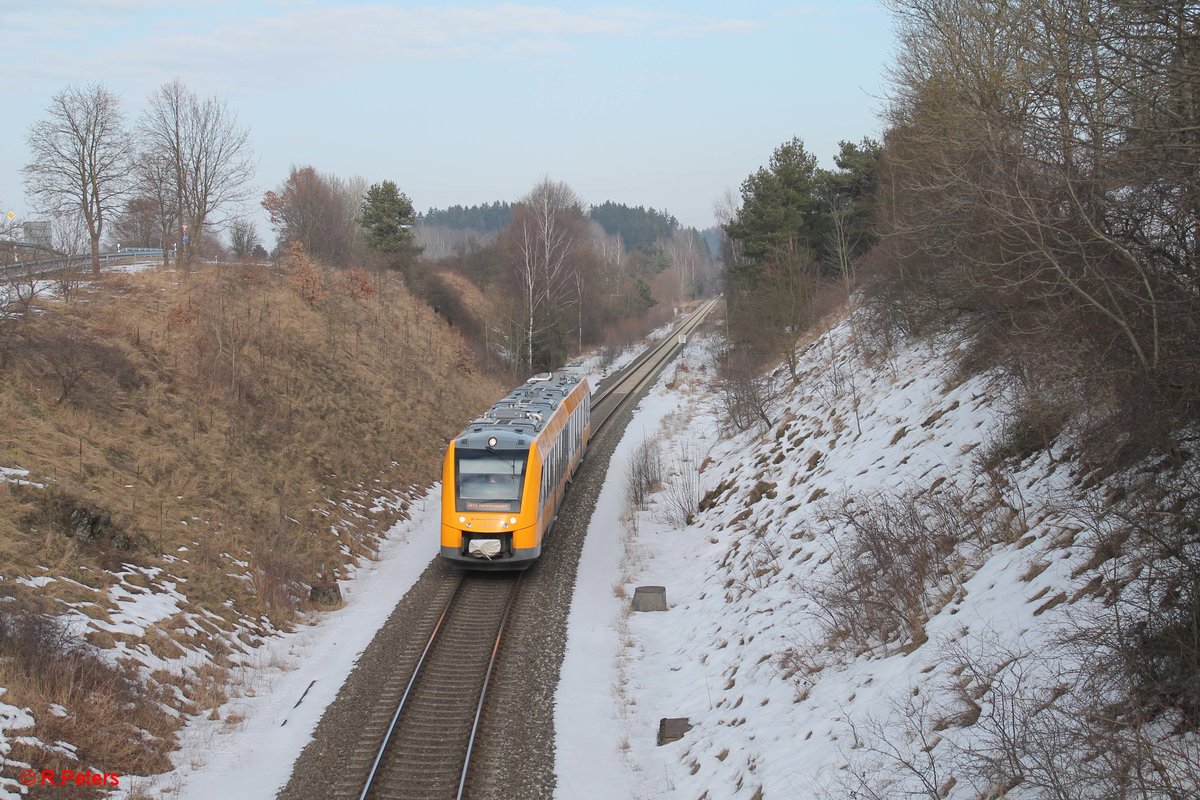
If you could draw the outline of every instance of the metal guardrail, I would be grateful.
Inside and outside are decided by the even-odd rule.
[[[31,272],[35,274],[76,265],[86,265],[91,263],[91,255],[90,253],[71,257],[60,256],[53,258],[40,259],[36,261],[20,261],[8,264],[0,264],[0,274],[27,274]],[[143,258],[163,259],[165,251],[155,248],[127,248],[120,251],[99,254],[100,263],[109,263],[114,261]]]

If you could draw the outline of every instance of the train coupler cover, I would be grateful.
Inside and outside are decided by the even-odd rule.
[[[467,549],[468,554],[473,556],[491,559],[501,554],[503,547],[501,540],[493,538],[470,539]]]

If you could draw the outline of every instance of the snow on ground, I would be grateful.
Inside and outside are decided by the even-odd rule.
[[[16,271],[5,272],[0,271],[0,318],[15,317],[21,313],[20,308],[32,301],[35,297],[57,297],[61,294],[62,282],[57,278],[40,278],[35,275],[20,274]],[[124,264],[107,264],[102,268],[107,272],[133,273],[157,267],[160,262],[151,261],[141,261]],[[86,276],[90,275],[90,266],[86,272],[82,270],[75,272],[71,277],[72,282],[83,288],[91,284]]]
[[[37,488],[45,488],[45,484],[29,480],[29,471],[21,468],[0,466],[0,482],[11,482],[19,485],[23,484]]]
[[[122,779],[122,790],[187,800],[218,797],[233,800],[263,800],[274,797],[290,776],[293,763],[309,740],[316,725],[368,643],[435,554],[439,521],[439,487],[435,485],[425,496],[412,502],[411,519],[395,524],[381,545],[378,560],[361,565],[354,580],[341,582],[344,606],[319,615],[315,624],[300,627],[297,631],[269,638],[236,677],[236,697],[217,709],[220,720],[199,717],[190,719],[181,733],[182,749],[172,755],[176,771],[151,778]]]
[[[112,264],[105,267],[105,271],[131,273],[156,268],[162,265],[161,259],[158,260],[136,261],[124,264]]]
[[[624,671],[611,669],[614,654],[621,651],[622,610],[629,602],[613,594],[622,572],[621,519],[625,490],[624,478],[636,448],[676,406],[677,394],[664,388],[678,368],[678,360],[665,370],[662,377],[641,404],[610,459],[608,476],[599,495],[581,555],[569,621],[568,642],[557,693],[555,712],[557,795],[565,798],[634,797],[637,781],[617,758],[619,745],[629,739],[628,716],[618,704],[623,704],[622,685],[629,677]],[[683,360],[696,351],[694,346],[684,351]]]
[[[381,543],[377,559],[350,570],[355,580],[340,582],[345,605],[335,610],[312,615],[313,622],[287,634],[272,628],[267,620],[244,619],[237,630],[262,646],[232,651],[232,685],[224,687],[230,699],[209,716],[189,718],[180,734],[181,749],[171,755],[176,771],[152,777],[122,775],[120,788],[112,797],[233,798],[271,798],[290,776],[292,763],[307,743],[316,724],[374,634],[436,553],[440,488],[435,483],[424,496],[378,497],[373,504],[405,510],[411,517],[393,526]],[[67,603],[72,608],[64,616],[70,631],[81,636],[92,629],[130,636],[101,651],[109,659],[131,659],[145,671],[160,669],[177,674],[211,660],[208,652],[187,648],[179,658],[159,658],[144,639],[163,620],[182,617],[195,633],[207,636],[205,610],[195,613],[181,611],[186,599],[177,580],[160,568],[124,564],[106,591],[111,612],[104,618],[93,618],[81,609],[89,602]],[[0,759],[6,757],[13,741],[37,742],[19,735],[35,723],[30,711],[0,702]],[[63,577],[16,577],[15,581],[38,589],[61,580],[96,593],[100,591]],[[17,800],[21,788],[9,779],[0,779],[0,800]],[[28,473],[20,468],[3,468],[0,477],[27,479]],[[221,554],[236,567],[247,565],[229,554]],[[34,765],[16,764],[20,770]],[[168,564],[178,559],[167,555]]]
[[[13,747],[5,735],[5,730],[18,730],[32,726],[35,722],[27,710],[10,705],[0,700],[0,763],[7,759]],[[0,775],[0,798],[6,800],[18,798],[23,787],[15,780]],[[32,766],[22,762],[17,764],[18,769],[26,769]],[[6,693],[7,689],[0,687],[0,699]]]
[[[1022,512],[1002,520],[1013,533],[985,544],[956,571],[949,598],[932,612],[925,644],[876,642],[860,653],[838,658],[819,648],[821,615],[809,588],[829,578],[836,547],[822,516],[844,499],[860,503],[883,491],[910,497],[953,486],[972,503],[996,498],[996,487],[981,479],[972,461],[998,431],[998,390],[993,376],[954,380],[944,353],[927,344],[904,347],[887,363],[865,366],[846,345],[850,330],[844,322],[803,352],[801,385],[785,399],[771,428],[722,439],[712,363],[703,340],[693,341],[642,402],[616,451],[590,527],[570,613],[567,651],[556,701],[557,796],[561,798],[660,798],[852,797],[863,774],[871,782],[889,760],[890,741],[901,758],[917,752],[912,725],[947,707],[948,647],[983,655],[1002,647],[1031,646],[1068,604],[1049,609],[1043,598],[1070,587],[1084,548],[1060,550],[1055,541],[1073,522],[1043,502],[1066,485],[1066,474],[1044,456],[1024,465],[1000,507]],[[625,498],[626,477],[635,449],[646,439],[658,440],[668,478],[647,509],[630,515]],[[690,473],[714,504],[686,527],[672,515],[671,493]],[[666,613],[630,613],[635,586],[664,585],[669,609]],[[694,726],[680,741],[657,746],[659,720],[682,717]],[[961,779],[950,797],[975,797],[968,779]],[[882,797],[919,787],[894,784]],[[942,736],[971,736],[969,726]]]

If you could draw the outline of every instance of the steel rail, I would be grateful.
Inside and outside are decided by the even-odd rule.
[[[454,589],[434,627],[401,697],[370,770],[363,789],[359,796],[359,800],[365,800],[372,787],[380,765],[411,692],[432,647],[463,584],[464,576],[459,575]]]
[[[414,701],[418,707],[410,712],[410,699],[421,693],[438,693],[442,682],[447,679],[444,672],[439,674],[437,666],[428,666],[445,656],[445,650],[435,657],[430,657],[443,638],[450,637],[445,647],[454,647],[454,634],[446,632],[464,621],[468,622],[483,600],[473,596],[463,588],[471,580],[464,573],[459,579],[428,639],[378,748],[370,771],[358,799],[365,800],[370,796],[394,796],[396,783],[418,775],[421,764],[399,765],[395,762],[384,764],[394,745],[403,745],[406,736],[410,737],[423,723],[419,702]],[[456,761],[455,749],[462,754],[461,768],[457,768],[457,790],[454,797],[459,800],[464,796],[492,676],[498,661],[501,644],[516,601],[523,573],[519,573],[511,583],[485,665],[474,674],[483,676],[478,682],[478,697],[471,707],[469,728],[469,732],[463,737],[467,726],[448,728],[449,735],[444,741],[446,752],[439,756],[442,765]],[[405,728],[405,720],[410,717],[415,728]],[[455,789],[453,785],[447,785],[447,794]]]
[[[597,435],[609,420],[634,396],[648,383],[657,377],[663,367],[682,346],[678,340],[679,335],[688,335],[699,326],[718,301],[718,297],[711,299],[699,308],[687,319],[672,330],[671,334],[649,348],[627,368],[624,376],[603,392],[594,396],[592,403],[593,411],[615,394],[623,394],[594,426],[593,436]]]
[[[494,669],[504,632],[525,572],[519,572],[511,594],[505,608],[497,634],[493,645],[467,745],[467,750],[456,796],[456,800],[463,800],[474,747],[492,674]]]
[[[647,348],[625,367],[625,372],[631,374],[663,349],[673,349],[679,335],[689,333],[694,330],[716,303],[719,299],[719,295],[707,301],[684,320],[674,327],[669,334],[651,346]],[[623,385],[624,379],[616,381],[603,391],[593,395],[592,400],[593,406],[605,399]]]

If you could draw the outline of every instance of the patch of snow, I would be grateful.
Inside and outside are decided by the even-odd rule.
[[[29,471],[21,468],[9,467],[0,466],[0,482],[4,481],[31,486],[35,488],[45,488],[45,484],[29,480]]]
[[[109,265],[105,267],[106,271],[126,273],[134,273],[154,268],[162,264],[161,258],[160,260],[133,262],[126,264]]]
[[[17,577],[13,579],[16,582],[34,588],[41,588],[55,581],[55,579],[48,576],[39,576],[30,578],[22,577]]]
[[[18,762],[9,758],[12,748],[12,742],[16,742],[25,737],[17,736],[10,737],[5,734],[31,728],[36,723],[29,709],[16,707],[0,700],[0,762],[21,769],[30,767],[28,763]],[[0,800],[17,800],[23,796],[26,790],[13,778],[0,775]],[[0,687],[0,698],[6,693],[7,689]]]
[[[178,592],[174,581],[162,581],[151,591],[123,582],[116,583],[109,590],[109,599],[116,607],[110,614],[112,621],[92,620],[93,626],[110,633],[125,633],[141,637],[148,627],[155,623],[179,613],[181,603],[186,602],[184,596]]]

